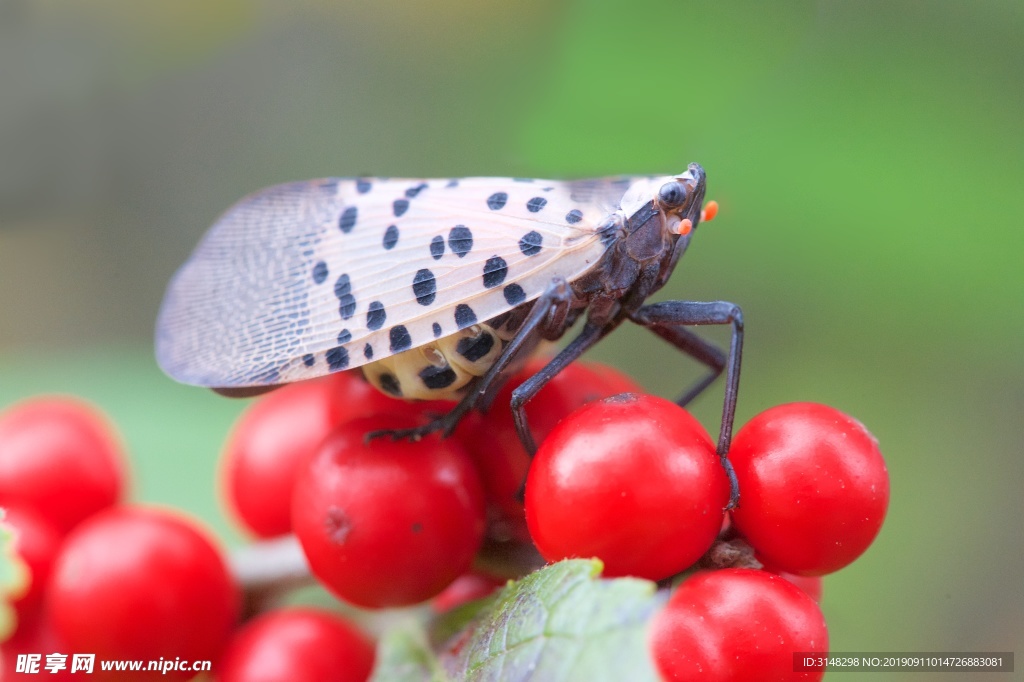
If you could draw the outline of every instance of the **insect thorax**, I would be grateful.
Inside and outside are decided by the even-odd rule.
[[[514,337],[530,304],[483,323],[473,324],[453,334],[439,338],[429,343],[366,365],[361,368],[366,379],[381,392],[394,397],[423,400],[458,400],[463,396],[464,390],[473,379],[483,375],[494,365],[508,341]]]

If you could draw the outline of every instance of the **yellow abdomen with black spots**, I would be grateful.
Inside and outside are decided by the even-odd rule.
[[[396,355],[362,366],[365,378],[379,390],[388,395],[410,399],[435,400],[457,400],[462,397],[464,388],[476,377],[482,376],[497,360],[505,343],[512,335],[505,329],[497,329],[487,324],[480,323],[465,328],[456,333]]]

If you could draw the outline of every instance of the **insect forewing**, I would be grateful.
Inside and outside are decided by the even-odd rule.
[[[629,178],[565,182],[493,178],[453,180],[365,179],[324,179],[273,186],[241,200],[219,219],[170,283],[157,323],[157,359],[163,369],[180,382],[213,387],[259,386],[299,380],[354,367],[415,347],[474,323],[483,322],[539,296],[554,276],[573,280],[594,267],[605,250],[594,229],[617,205],[630,182]]]

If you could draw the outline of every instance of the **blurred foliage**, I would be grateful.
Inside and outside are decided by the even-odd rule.
[[[1024,87],[1024,6],[1014,0],[712,3],[667,0],[483,3],[468,0],[353,2],[46,2],[0,1],[0,352],[0,406],[42,390],[70,392],[95,400],[119,422],[135,461],[140,498],[186,507],[230,534],[214,496],[215,457],[240,404],[171,383],[156,371],[147,346],[163,286],[219,211],[247,192],[277,182],[332,174],[577,176],[677,171],[696,159],[709,171],[709,196],[723,204],[719,219],[705,226],[662,297],[733,300],[743,306],[748,327],[739,422],[771,405],[792,400],[825,401],[861,419],[880,439],[894,483],[889,519],[877,543],[858,563],[826,580],[824,604],[836,650],[1012,650],[1024,643],[1024,624],[1020,420],[1024,405],[1024,229]],[[592,355],[629,370],[656,393],[674,393],[698,369],[642,330],[622,329]],[[720,392],[712,392],[693,408],[708,427],[717,426]]]
[[[14,530],[4,521],[2,509],[0,512],[0,641],[4,640],[17,628],[17,617],[12,602],[17,598],[23,596],[29,585],[30,578],[24,560],[19,556],[15,547],[16,539]]]

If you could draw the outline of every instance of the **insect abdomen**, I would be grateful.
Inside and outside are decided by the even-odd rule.
[[[494,364],[501,352],[504,342],[499,331],[490,325],[481,323],[470,326],[454,334],[437,339],[429,343],[363,366],[362,370],[367,380],[379,390],[391,396],[409,399],[436,400],[459,400],[462,396],[462,391],[473,378],[483,375]]]

